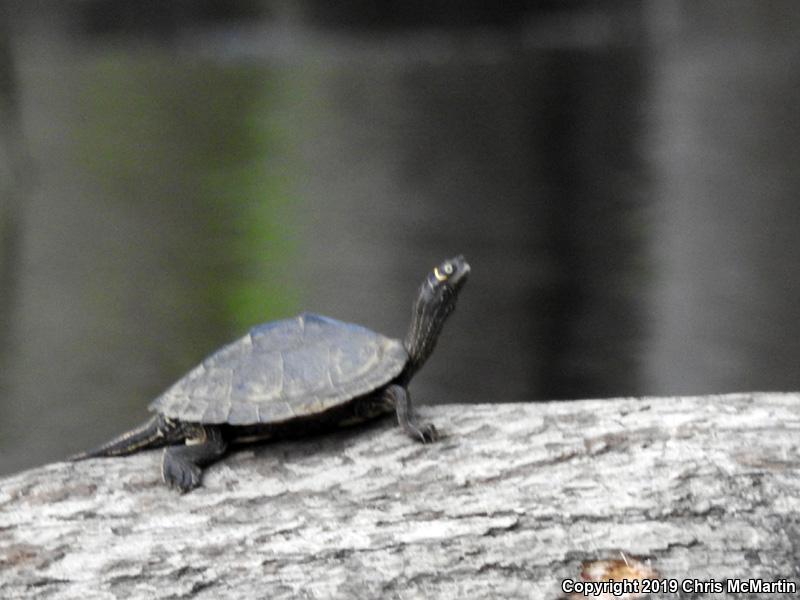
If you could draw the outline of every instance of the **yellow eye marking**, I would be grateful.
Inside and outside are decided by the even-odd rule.
[[[447,276],[440,273],[438,267],[434,267],[434,275],[438,282],[439,281],[445,281],[447,278]]]

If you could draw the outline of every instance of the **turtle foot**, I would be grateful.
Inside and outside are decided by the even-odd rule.
[[[168,448],[164,454],[162,468],[162,477],[164,481],[170,488],[177,489],[183,493],[191,491],[200,485],[202,477],[202,469],[197,465],[182,459],[176,456]]]

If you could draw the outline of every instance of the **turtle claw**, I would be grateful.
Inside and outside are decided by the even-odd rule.
[[[439,437],[439,434],[435,426],[431,423],[426,423],[428,424],[423,424],[420,428],[422,443],[431,443],[437,441]]]
[[[435,442],[440,437],[436,428],[432,423],[421,424],[409,423],[406,429],[407,432],[411,437],[424,444]]]

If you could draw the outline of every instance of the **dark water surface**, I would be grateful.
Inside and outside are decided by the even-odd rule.
[[[0,333],[0,474],[83,450],[144,419],[148,402],[208,353],[253,325],[308,310],[359,323],[396,337],[404,335],[415,290],[428,268],[446,256],[463,252],[473,265],[472,278],[431,362],[411,386],[418,403],[534,401],[586,397],[800,388],[800,318],[798,158],[800,82],[792,62],[799,50],[794,19],[768,23],[707,15],[703,25],[666,28],[658,35],[553,43],[539,37],[483,33],[427,35],[224,34],[169,45],[101,39],[85,45],[53,34],[17,38],[3,146],[10,175],[3,180]],[[744,50],[730,41],[745,33],[749,44]]]

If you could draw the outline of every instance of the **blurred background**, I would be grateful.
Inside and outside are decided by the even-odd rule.
[[[429,268],[447,256],[464,253],[473,266],[472,277],[431,361],[411,386],[417,403],[538,401],[603,396],[702,394],[737,390],[800,390],[800,201],[800,2],[786,1],[644,1],[516,0],[511,2],[259,0],[0,0],[0,474],[51,461],[94,445],[145,420],[147,403],[210,352],[254,325],[309,309],[402,338],[416,289]]]

